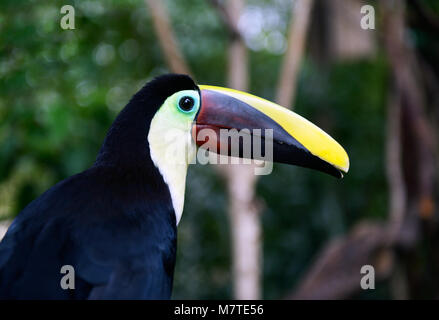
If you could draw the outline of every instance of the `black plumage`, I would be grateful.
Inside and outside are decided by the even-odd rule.
[[[182,75],[167,75],[156,78],[140,90],[120,113],[111,127],[95,162],[92,167],[57,184],[31,203],[17,216],[0,244],[0,299],[157,299],[170,298],[176,253],[176,220],[169,190],[160,173],[151,160],[147,137],[152,118],[167,97],[180,90],[199,90],[189,77]],[[63,265],[72,265],[75,270],[75,290],[63,290],[60,285],[60,270]]]

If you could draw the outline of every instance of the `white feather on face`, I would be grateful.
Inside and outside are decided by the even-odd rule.
[[[189,163],[191,163],[196,154],[196,147],[191,135],[192,124],[196,114],[200,106],[200,97],[198,91],[192,90],[184,90],[178,92],[167,98],[152,119],[148,136],[148,141],[150,148],[151,159],[159,170],[170,191],[173,207],[175,212],[177,226],[180,221],[184,205],[184,200],[187,170]]]

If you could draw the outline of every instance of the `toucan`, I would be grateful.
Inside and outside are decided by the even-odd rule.
[[[331,137],[309,121],[281,106],[250,94],[222,87],[198,85],[187,75],[167,74],[153,79],[136,93],[118,115],[110,128],[94,163],[91,167],[56,184],[30,203],[17,215],[0,244],[0,299],[167,299],[171,297],[174,268],[176,260],[177,228],[183,209],[186,174],[197,147],[219,145],[218,153],[227,155],[229,148],[222,148],[221,130],[248,130],[259,129],[262,140],[266,129],[271,130],[273,161],[312,168],[340,178],[349,170],[349,159],[344,149]],[[197,133],[206,128],[219,134],[209,136],[208,141],[197,138]],[[73,276],[63,286],[67,271]],[[175,133],[169,140],[169,132]],[[168,151],[171,144],[173,151]]]

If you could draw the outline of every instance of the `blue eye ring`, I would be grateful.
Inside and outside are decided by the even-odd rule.
[[[196,105],[195,100],[193,97],[186,95],[179,99],[178,106],[180,110],[186,113],[189,113],[193,111]]]

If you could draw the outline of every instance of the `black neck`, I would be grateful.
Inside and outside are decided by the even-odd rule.
[[[149,145],[147,137],[153,114],[148,114],[148,108],[143,107],[133,99],[128,104],[120,113],[110,128],[98,155],[96,160],[95,165],[108,166],[130,169],[139,169],[137,168],[153,165],[150,155]]]

